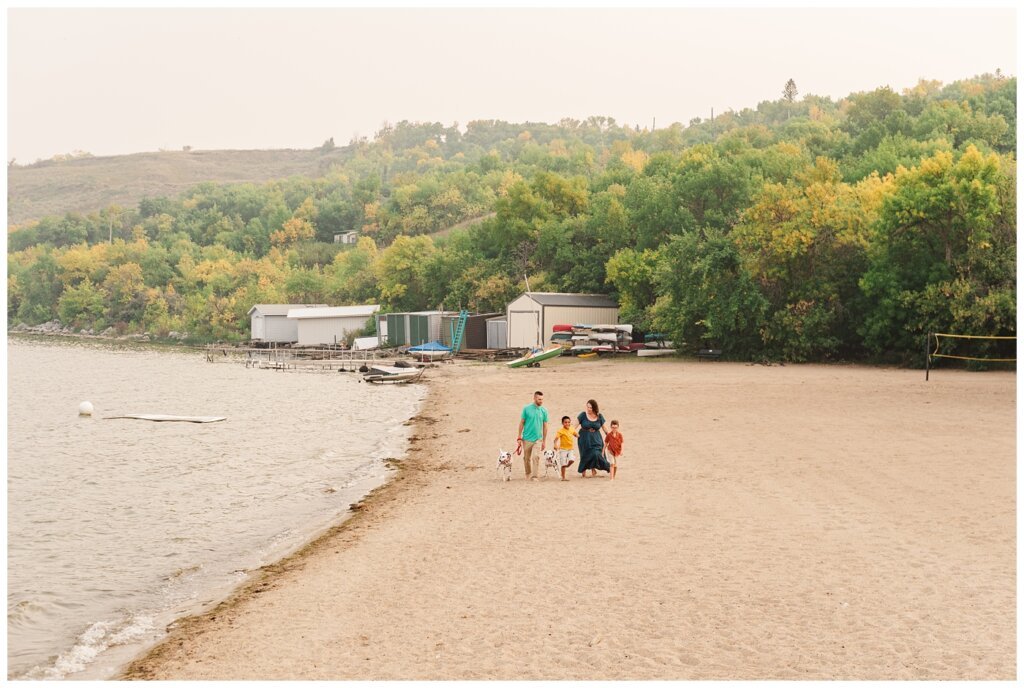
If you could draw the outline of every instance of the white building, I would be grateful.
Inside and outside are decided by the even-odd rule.
[[[356,231],[350,231],[342,233],[334,234],[334,243],[349,244],[353,244],[357,243],[358,235]]]
[[[555,324],[618,324],[618,304],[605,295],[557,293],[527,292],[510,303],[507,308],[507,345],[511,348],[532,348],[546,345],[550,339]]]
[[[297,321],[287,319],[288,311],[295,309],[326,307],[326,304],[256,304],[247,312],[251,319],[251,341],[279,343],[295,343],[298,339]]]
[[[298,346],[336,345],[345,341],[348,335],[363,329],[368,319],[381,309],[379,305],[360,305],[356,306],[310,308],[296,309],[288,313],[288,319],[296,321],[298,330]]]

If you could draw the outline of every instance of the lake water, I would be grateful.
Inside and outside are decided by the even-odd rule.
[[[410,429],[402,423],[416,414],[426,390],[422,385],[369,386],[349,372],[251,370],[238,361],[207,362],[201,352],[89,343],[8,339],[8,677],[12,679],[103,679],[161,635],[168,622],[222,599],[254,569],[282,557],[346,515],[350,504],[384,481],[388,470],[382,459],[403,456]],[[227,420],[210,424],[103,419],[130,413],[225,416]],[[77,416],[82,400],[94,404],[93,417]]]

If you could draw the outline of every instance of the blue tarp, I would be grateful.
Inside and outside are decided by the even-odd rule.
[[[431,342],[416,346],[409,349],[411,352],[434,351],[451,351],[451,348],[443,345],[438,341],[436,340]]]

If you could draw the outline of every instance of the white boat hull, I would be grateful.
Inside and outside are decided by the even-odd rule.
[[[364,375],[363,379],[367,382],[380,384],[395,383],[404,383],[413,382],[417,380],[422,376],[424,369],[399,369],[404,372],[392,373],[372,373]]]
[[[676,349],[646,348],[637,350],[637,355],[640,357],[655,357],[673,355],[676,353]]]

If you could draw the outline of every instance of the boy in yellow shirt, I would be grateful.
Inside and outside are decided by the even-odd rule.
[[[574,437],[578,437],[578,431],[571,427],[571,418],[568,416],[562,416],[562,426],[556,433],[554,441],[554,448],[557,452],[557,457],[560,467],[562,482],[567,480],[565,473],[567,467],[572,465],[575,460],[572,450],[574,445]]]

